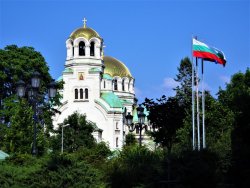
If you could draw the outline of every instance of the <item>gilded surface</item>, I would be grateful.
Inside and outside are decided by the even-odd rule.
[[[101,38],[98,33],[94,30],[90,28],[86,27],[86,28],[81,27],[83,28],[79,28],[72,32],[70,36],[71,39],[73,40],[79,37],[83,37],[88,40],[89,40],[94,37],[101,39]]]
[[[105,68],[104,70],[104,74],[109,74],[111,77],[118,76],[122,78],[125,77],[132,78],[132,76],[129,70],[123,63],[116,59],[112,57],[106,56],[105,55],[103,59],[104,61]]]

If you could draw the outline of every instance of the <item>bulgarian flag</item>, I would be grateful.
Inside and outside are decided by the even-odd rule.
[[[203,58],[205,60],[221,64],[222,64],[224,67],[226,63],[226,59],[225,56],[223,52],[213,47],[210,47],[204,43],[201,42],[193,38],[193,55],[194,57]]]

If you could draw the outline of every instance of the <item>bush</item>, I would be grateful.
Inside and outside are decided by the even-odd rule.
[[[149,187],[155,187],[158,181],[158,176],[160,172],[160,163],[162,155],[157,152],[153,152],[144,147],[134,146],[129,147],[125,147],[123,151],[117,157],[112,159],[109,164],[107,172],[107,180],[110,187],[136,187],[140,186]]]
[[[6,157],[6,162],[10,163],[11,164],[23,166],[24,165],[33,165],[36,160],[36,158],[29,154],[15,154],[11,156],[7,158]]]
[[[126,136],[125,141],[125,145],[128,146],[135,145],[137,141],[136,140],[135,135],[132,133],[128,133]]]
[[[33,174],[28,178],[24,181],[32,187],[99,187],[102,185],[101,178],[101,172],[85,161],[77,161],[75,156],[71,155],[55,155],[50,158],[47,164],[46,164],[38,171]]]
[[[84,157],[80,158],[81,152],[77,153],[65,154],[62,155],[54,154],[40,158],[33,157],[29,155],[18,155],[0,163],[0,183],[1,187],[47,187],[102,187],[106,186],[103,180],[104,175],[100,164],[99,166],[94,163],[90,163],[88,158],[87,161]],[[91,153],[90,149],[86,149],[86,153]],[[99,153],[94,150],[93,153]],[[95,149],[99,152],[101,150]],[[97,147],[104,148],[99,146]]]

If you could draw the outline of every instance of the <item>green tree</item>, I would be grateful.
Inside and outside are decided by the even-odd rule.
[[[109,163],[106,171],[108,187],[115,187],[113,188],[119,187],[123,188],[132,187],[157,187],[159,180],[159,175],[161,170],[160,165],[162,157],[162,153],[158,152],[154,152],[149,150],[145,147],[135,146],[128,146],[121,151],[118,156],[112,159]]]
[[[69,124],[69,126],[65,127],[63,137],[64,135],[64,150],[68,152],[74,152],[81,148],[85,147],[90,148],[94,146],[95,144],[95,140],[92,134],[96,127],[94,123],[87,120],[85,115],[79,114],[78,112],[74,112],[74,113],[64,120],[63,124],[60,125],[58,130],[57,131],[58,134],[54,137],[54,144],[53,146],[55,150],[59,150],[61,146],[62,127],[64,125]]]
[[[41,86],[39,89],[39,94],[37,100],[38,112],[37,125],[38,129],[37,142],[37,147],[40,149],[39,152],[44,151],[44,146],[45,142],[44,135],[49,138],[49,133],[53,127],[51,118],[56,112],[55,108],[54,110],[52,105],[59,104],[59,95],[53,100],[48,101],[46,98],[47,85],[52,81],[51,77],[49,73],[49,69],[42,55],[31,47],[18,47],[15,45],[5,46],[5,48],[0,50],[0,113],[1,123],[0,128],[6,130],[0,133],[0,137],[5,139],[7,144],[6,138],[10,138],[13,132],[25,134],[29,135],[31,132],[33,135],[33,130],[28,129],[24,131],[24,129],[34,125],[31,113],[35,111],[32,108],[27,95],[23,99],[19,99],[15,96],[16,92],[16,85],[18,80],[22,79],[25,83],[29,83],[33,73],[37,70],[41,75]],[[13,152],[22,151],[27,152],[27,149],[17,148],[22,146],[16,143],[14,148],[2,144],[1,144],[3,148],[9,148],[6,150]],[[22,143],[22,141],[26,142],[28,138],[30,143],[34,142],[32,137],[20,136],[19,138],[24,140],[15,141]],[[43,130],[43,125],[46,125],[45,134],[40,134]],[[6,124],[10,125],[10,128],[6,129]],[[25,110],[22,111],[21,108]]]
[[[175,88],[174,89],[176,92],[176,97],[181,105],[183,105],[187,111],[191,111],[192,97],[191,99],[192,93],[192,64],[189,58],[187,57],[185,57],[185,58],[181,60],[180,65],[177,69],[178,70],[178,74],[176,76],[175,81],[179,83],[179,85]]]
[[[207,135],[206,133],[207,139],[207,145],[208,147],[212,147],[212,150],[215,150],[216,146],[221,140],[225,136],[227,137],[231,134],[233,121],[234,121],[234,117],[232,112],[227,106],[223,106],[223,104],[221,104],[219,100],[217,100],[210,95],[209,92],[206,92],[206,103],[205,110],[206,108],[205,120]],[[229,139],[224,147],[228,149],[231,148],[231,141],[230,136]],[[224,153],[226,152],[221,152]]]
[[[176,93],[175,97],[171,97],[167,99],[165,95],[164,95],[156,102],[151,99],[146,98],[144,104],[149,111],[149,117],[148,117],[150,121],[153,125],[156,131],[151,134],[157,143],[159,143],[166,148],[171,152],[173,145],[179,140],[175,137],[181,133],[180,137],[185,137],[188,135],[189,129],[183,129],[184,124],[183,123],[185,117],[191,115],[191,111],[192,81],[192,64],[189,58],[187,57],[182,59],[178,68],[178,73],[176,76],[175,81],[179,83],[177,87],[173,89],[177,92]]]
[[[24,100],[20,100],[15,103],[11,102],[6,102],[6,106],[8,109],[7,113],[8,112],[11,117],[10,122],[7,127],[5,124],[0,125],[2,129],[0,135],[1,135],[1,139],[0,146],[1,144],[1,149],[9,153],[31,153],[32,144],[33,140],[33,119],[32,121],[33,113],[32,108],[28,106],[26,101]]]
[[[185,57],[186,58],[181,59],[179,67],[177,68],[178,72],[176,76],[175,81],[178,82],[178,86],[174,89],[176,92],[176,97],[180,105],[184,110],[184,115],[182,121],[183,123],[181,127],[177,130],[176,137],[176,141],[178,141],[174,144],[174,148],[175,152],[180,152],[183,150],[190,149],[192,145],[192,92],[192,64],[189,58]]]
[[[250,187],[249,171],[250,173],[250,160],[249,162],[250,154],[249,146],[250,144],[250,139],[249,135],[250,129],[250,121],[249,117],[250,111],[249,107],[250,105],[250,72],[249,67],[245,73],[237,73],[233,75],[229,84],[227,84],[226,89],[219,91],[219,99],[224,106],[226,106],[233,111],[234,117],[233,128],[231,136],[232,138],[232,164],[231,175],[230,179],[232,180],[236,187]]]
[[[164,94],[159,100],[158,98],[156,102],[151,99],[147,99],[146,97],[144,104],[149,112],[148,118],[150,121],[152,125],[154,130],[151,134],[151,135],[154,139],[155,142],[160,144],[162,146],[167,149],[169,153],[171,153],[172,147],[176,140],[176,133],[178,129],[182,126],[183,122],[182,123],[184,116],[184,109],[180,104],[177,98],[173,97],[169,97],[168,100]]]
[[[3,99],[4,99],[16,93],[16,84],[19,79],[22,79],[25,83],[29,83],[32,76],[33,72],[38,71],[41,75],[41,84],[40,93],[44,93],[48,84],[51,80],[51,77],[49,73],[49,69],[46,62],[42,55],[31,47],[20,47],[20,48],[15,45],[8,45],[4,49],[0,49],[0,106],[2,107],[3,103]]]
[[[135,145],[137,142],[134,134],[133,133],[129,133],[126,135],[125,142],[126,146]]]
[[[232,154],[231,145],[231,136],[232,128],[234,120],[234,116],[232,112],[228,107],[223,105],[219,100],[215,99],[207,92],[205,96],[206,96],[206,107],[205,105],[206,110],[205,119],[206,139],[206,143],[208,150],[215,153],[218,157],[217,168],[217,170],[221,172],[223,176],[222,178],[225,177],[231,165],[231,158]]]

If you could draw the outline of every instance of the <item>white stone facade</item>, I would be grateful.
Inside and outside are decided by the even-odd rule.
[[[61,113],[56,115],[54,118],[54,126],[56,127],[66,119],[70,115],[76,111],[82,114],[86,114],[87,119],[95,123],[101,131],[93,133],[93,134],[97,141],[104,141],[108,143],[111,149],[119,149],[123,146],[125,135],[128,131],[124,123],[125,112],[132,112],[134,108],[135,95],[134,90],[134,79],[130,72],[124,64],[115,58],[103,56],[103,40],[96,31],[85,26],[74,31],[66,42],[67,55],[65,65],[65,69],[62,74],[61,78],[64,82],[63,90],[59,91],[63,95],[62,104],[58,109]]]

